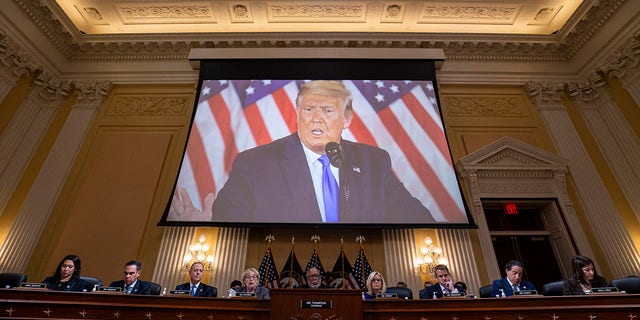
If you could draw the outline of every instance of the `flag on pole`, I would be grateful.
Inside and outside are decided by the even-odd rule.
[[[271,246],[269,245],[266,250],[266,251],[259,268],[260,278],[260,285],[270,288],[279,288],[280,286],[278,273],[275,265],[274,260],[272,255]]]
[[[350,286],[347,284],[349,276],[352,270],[352,267],[344,251],[343,245],[341,244],[340,254],[337,258],[331,273],[329,286],[335,288],[346,288]],[[351,287],[355,287],[352,283]]]
[[[467,218],[441,120],[433,83],[429,81],[363,80],[342,80],[353,96],[353,119],[349,128],[344,130],[342,136],[348,140],[377,146],[389,151],[394,172],[410,193],[429,209],[436,221],[455,223],[467,223]],[[185,192],[193,203],[194,207],[202,211],[209,210],[212,200],[227,180],[235,157],[240,152],[288,135],[297,130],[295,100],[302,80],[204,80],[190,135],[175,192],[177,197]]]
[[[297,287],[302,284],[303,278],[303,271],[295,253],[295,249],[293,244],[288,258],[284,265],[280,274],[280,288],[292,288]]]
[[[366,289],[366,280],[369,275],[372,271],[371,266],[368,261],[362,244],[360,244],[359,252],[357,256],[351,272],[349,275],[348,289]]]

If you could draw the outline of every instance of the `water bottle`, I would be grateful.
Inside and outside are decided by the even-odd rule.
[[[433,293],[433,297],[431,298],[435,299],[439,299],[438,298],[435,291]]]
[[[228,292],[228,297],[235,297],[236,295],[236,291],[232,288],[230,288]]]
[[[502,298],[506,297],[506,296],[503,289],[501,287],[499,290],[500,292],[500,296],[498,297]]]
[[[94,284],[94,286],[92,290],[92,292],[96,292],[98,287],[98,284]]]
[[[162,292],[161,294],[162,296],[166,295],[167,290],[166,287],[165,287]]]

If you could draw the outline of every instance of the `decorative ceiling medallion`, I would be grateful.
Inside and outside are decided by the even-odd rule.
[[[406,4],[399,2],[385,2],[382,13],[381,22],[384,23],[402,23],[404,18]]]
[[[268,10],[269,22],[347,22],[351,23],[358,22],[365,22],[366,18],[366,2],[351,2],[347,4],[339,2],[323,2],[315,4],[304,3],[276,2],[268,3]]]
[[[544,25],[548,24],[553,21],[553,20],[563,7],[561,4],[560,6],[556,7],[548,7],[542,8],[537,12],[535,16],[528,24],[531,25]]]
[[[85,20],[88,23],[94,25],[109,25],[108,21],[102,15],[98,8],[94,7],[80,7],[77,5],[73,5],[76,9]]]
[[[229,2],[228,5],[230,17],[230,21],[233,23],[253,23],[254,21],[252,11],[249,2]]]
[[[421,9],[421,13],[418,19],[418,23],[446,23],[469,24],[476,24],[480,23],[487,24],[513,24],[522,8],[522,6],[500,6],[478,5],[468,4],[463,6],[441,5],[433,5],[425,3]]]
[[[210,5],[206,3],[195,3],[188,5],[172,5],[168,4],[159,6],[140,4],[117,4],[115,7],[122,20],[123,24],[136,24],[165,23],[169,22],[176,23],[192,23],[215,22],[214,12]]]

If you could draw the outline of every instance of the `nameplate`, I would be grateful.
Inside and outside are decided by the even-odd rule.
[[[20,282],[20,287],[23,288],[46,288],[46,284],[44,283],[38,283],[26,282],[22,282],[21,284]]]
[[[389,293],[381,293],[376,295],[376,299],[398,299],[398,297],[397,293],[391,292],[387,292]]]
[[[591,293],[593,294],[612,293],[618,293],[619,291],[617,287],[595,287],[597,288],[592,288]]]
[[[255,297],[255,293],[253,292],[236,292],[235,296],[238,297]]]
[[[301,308],[304,309],[331,309],[332,307],[332,301],[328,301],[308,300],[302,300],[301,303]]]
[[[523,296],[534,295],[538,295],[537,291],[535,290],[521,290],[519,291],[514,291],[513,294],[517,296]]]
[[[176,295],[189,295],[190,293],[190,291],[188,290],[173,290],[169,291],[169,294]]]
[[[443,293],[443,297],[452,297],[450,298],[457,297],[465,297],[466,293],[462,292],[452,293],[454,292],[449,292],[447,293]]]
[[[102,287],[98,287],[97,290],[99,292],[121,292],[122,290],[122,288],[120,287],[112,287],[100,286]]]

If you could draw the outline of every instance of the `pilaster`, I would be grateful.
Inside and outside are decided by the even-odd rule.
[[[563,86],[558,83],[545,84],[535,83],[528,83],[530,96],[539,108],[542,117],[560,155],[569,160],[568,165],[571,176],[575,183],[576,189],[588,220],[598,241],[613,273],[611,277],[620,277],[632,274],[637,274],[640,270],[640,256],[622,222],[620,216],[616,214],[616,208],[589,155],[567,111],[560,98]],[[581,254],[593,256],[592,250],[583,234],[577,217],[571,214],[566,216],[569,227]]]
[[[4,99],[8,93],[15,85],[17,80],[23,75],[34,71],[36,68],[26,54],[20,50],[6,34],[0,29],[0,102]]]
[[[473,252],[472,243],[469,235],[469,231],[464,229],[437,229],[439,243],[442,245],[443,251],[449,262],[449,267],[454,282],[459,281],[464,281],[467,285],[468,293],[474,293],[479,296],[478,289],[483,285],[480,281],[480,275],[475,267],[470,268],[469,266],[478,266]]]
[[[394,286],[399,281],[403,281],[407,283],[408,287],[414,289],[414,298],[417,298],[419,289],[423,287],[419,277],[416,274],[414,262],[417,258],[417,252],[415,246],[415,240],[413,230],[409,229],[383,229],[383,240],[386,259],[386,267],[387,275],[385,278],[387,282],[387,286]]]
[[[163,284],[168,290],[173,290],[177,284],[182,284],[188,275],[182,271],[182,266],[183,258],[188,250],[195,233],[195,227],[165,227],[155,268],[152,281]]]
[[[218,234],[214,250],[213,275],[213,285],[218,287],[218,297],[226,295],[226,290],[234,279],[243,280],[239,278],[244,269],[246,262],[247,247],[249,236],[249,228],[220,228]]]

